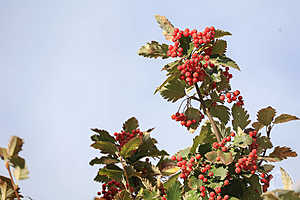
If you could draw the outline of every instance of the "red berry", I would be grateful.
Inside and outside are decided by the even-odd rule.
[[[236,133],[232,132],[231,131],[230,136],[234,137],[236,135],[234,134]]]
[[[202,155],[198,154],[195,156],[198,161],[201,157],[201,156]]]
[[[234,96],[238,96],[240,93],[240,91],[239,90],[235,90],[237,91],[234,91],[234,94],[233,92]]]
[[[231,94],[228,92],[227,94],[226,92],[226,97],[229,98],[231,98]]]
[[[223,95],[221,95],[220,98],[221,101],[224,101],[225,100],[225,96]]]
[[[176,156],[174,154],[171,158],[171,160],[175,161],[176,160]]]

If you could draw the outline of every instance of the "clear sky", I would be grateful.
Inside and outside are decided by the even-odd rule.
[[[177,104],[166,103],[159,95],[153,95],[153,90],[164,80],[164,74],[159,70],[166,61],[146,59],[137,55],[138,48],[146,42],[153,40],[166,43],[154,18],[154,14],[166,15],[176,27],[202,30],[206,26],[213,25],[217,28],[231,31],[233,36],[228,38],[228,55],[238,62],[242,70],[234,73],[233,88],[241,91],[252,119],[255,119],[256,111],[271,104],[280,113],[287,113],[300,116],[299,94],[300,78],[299,59],[300,53],[300,24],[299,1],[254,0],[248,1],[186,1],[152,1],[54,0],[50,1],[30,0],[1,0],[0,8],[0,146],[5,146],[12,134],[24,138],[25,142],[22,154],[27,160],[31,178],[21,182],[22,193],[36,200],[71,199],[75,200],[92,199],[101,186],[92,181],[97,172],[97,167],[88,166],[88,161],[97,155],[97,151],[90,148],[90,128],[98,127],[112,132],[120,130],[124,121],[133,115],[139,119],[142,130],[156,126],[153,136],[158,139],[160,147],[172,153],[191,144],[193,136],[169,118],[177,109]],[[286,145],[300,153],[300,138],[299,134],[300,122],[292,122],[273,128],[273,145]],[[300,180],[300,174],[296,166],[300,166],[300,158],[284,160],[281,164],[295,180]],[[0,174],[6,174],[3,165],[0,169]],[[275,181],[275,185],[279,186],[279,180]],[[274,175],[279,175],[277,168]]]

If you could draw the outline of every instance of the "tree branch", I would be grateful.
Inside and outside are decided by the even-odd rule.
[[[220,143],[221,141],[222,136],[221,135],[215,123],[215,122],[212,117],[209,110],[205,105],[205,103],[203,99],[199,88],[197,83],[195,83],[195,86],[199,99],[198,99],[200,102],[206,115],[208,116],[209,120],[212,125],[214,132],[214,133],[216,137],[218,142]]]

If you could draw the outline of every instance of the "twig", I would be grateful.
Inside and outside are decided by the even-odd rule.
[[[221,135],[215,123],[215,122],[212,117],[209,110],[206,106],[201,94],[200,90],[196,82],[195,85],[195,86],[199,99],[198,99],[200,102],[206,115],[208,116],[209,120],[212,125],[214,132],[218,142],[220,143],[221,141],[222,136]]]
[[[18,188],[15,184],[12,176],[9,164],[8,160],[7,162],[6,160],[5,165],[9,173],[10,178],[11,182],[12,185],[16,196],[18,200],[20,200],[20,197],[17,190]]]

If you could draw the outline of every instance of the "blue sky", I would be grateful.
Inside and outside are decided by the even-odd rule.
[[[68,198],[76,200],[91,199],[101,187],[92,181],[97,171],[97,167],[90,167],[88,163],[97,153],[89,147],[90,128],[98,127],[112,132],[120,130],[123,122],[133,115],[139,119],[142,130],[156,126],[153,136],[158,139],[160,147],[172,153],[190,144],[194,135],[185,132],[183,128],[169,118],[176,111],[178,105],[165,102],[159,95],[153,95],[153,90],[164,80],[164,74],[159,70],[166,61],[145,59],[137,55],[138,48],[146,42],[153,40],[166,43],[154,18],[154,14],[166,15],[176,27],[202,30],[207,25],[232,32],[233,36],[228,38],[228,55],[238,62],[242,70],[234,73],[233,88],[240,90],[245,99],[246,107],[254,120],[257,109],[270,105],[277,109],[278,113],[287,113],[300,116],[299,98],[300,72],[298,64],[300,26],[299,1],[294,0],[289,2],[252,0],[248,1],[190,1],[184,4],[180,1],[141,1],[63,0],[41,1],[35,0],[19,1],[0,1],[0,131],[1,135],[0,146],[5,146],[12,134],[24,138],[25,142],[22,154],[27,160],[31,178],[21,182],[22,192],[36,200],[64,199]],[[274,145],[286,145],[300,153],[299,122],[291,122],[274,128],[272,135]],[[300,164],[299,157],[284,161],[279,165],[284,167],[295,180],[300,180],[300,173],[295,170],[295,166]],[[4,167],[0,167],[0,173],[5,174]],[[279,181],[275,180],[275,186],[280,186]]]

